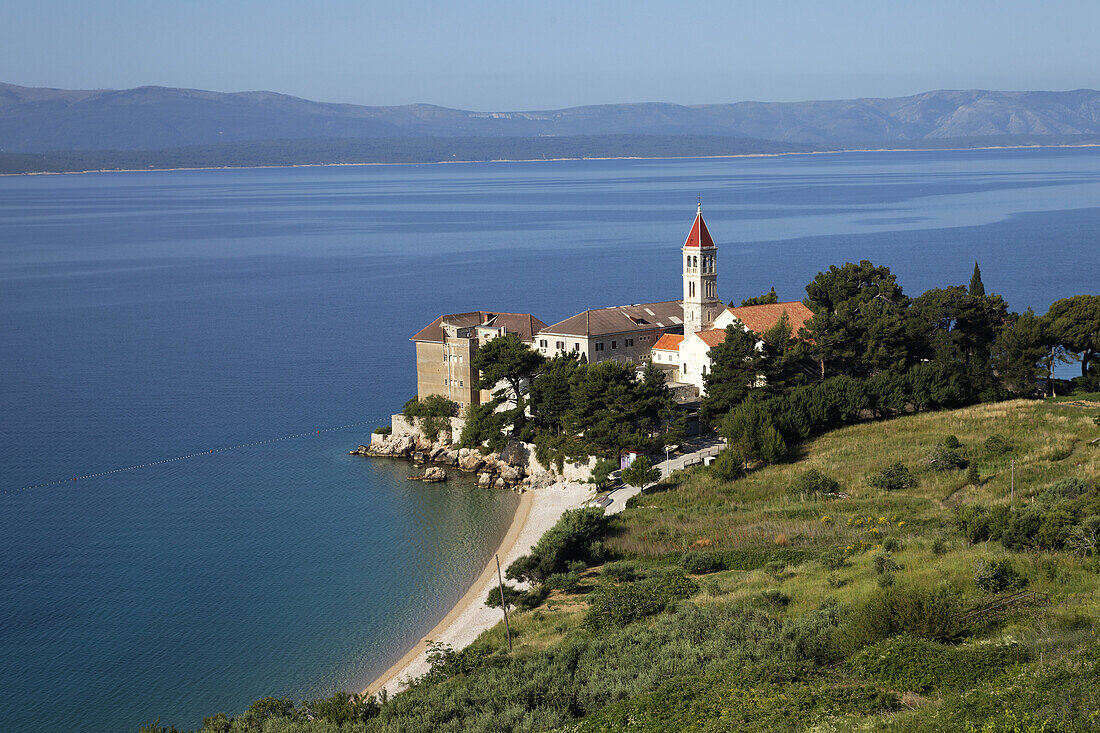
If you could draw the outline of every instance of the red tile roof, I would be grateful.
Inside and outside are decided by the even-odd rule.
[[[786,312],[792,330],[792,335],[797,336],[800,329],[813,315],[809,308],[799,301],[730,308],[726,309],[750,330],[757,334],[762,335],[777,324]]]
[[[680,344],[683,340],[684,336],[680,334],[666,334],[662,335],[658,341],[654,344],[653,349],[673,351],[678,351]]]
[[[699,247],[714,248],[715,244],[704,221],[700,211],[697,215],[683,247]]]

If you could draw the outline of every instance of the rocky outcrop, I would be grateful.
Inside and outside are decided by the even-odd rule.
[[[589,476],[594,459],[581,463],[566,462],[560,472],[554,466],[543,466],[536,458],[534,445],[510,439],[501,452],[484,454],[480,450],[454,447],[445,436],[435,443],[429,442],[409,421],[395,417],[393,432],[389,435],[373,434],[369,445],[360,445],[352,454],[405,459],[428,466],[422,475],[412,478],[431,481],[445,480],[446,473],[441,466],[452,467],[467,473],[477,474],[477,485],[482,488],[501,488],[519,491],[549,486],[560,480],[585,481]],[[425,478],[430,475],[443,478]]]
[[[408,480],[417,480],[429,483],[433,483],[442,482],[447,480],[447,475],[444,469],[438,466],[429,466],[424,471],[422,475],[418,476],[410,476]]]

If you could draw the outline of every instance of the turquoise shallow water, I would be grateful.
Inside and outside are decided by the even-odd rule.
[[[968,280],[974,260],[980,260],[987,286],[1019,310],[1079,292],[1096,292],[1100,276],[1100,153],[1089,149],[848,154],[760,159],[569,162],[109,174],[0,178],[0,658],[0,730],[131,730],[148,718],[187,727],[219,709],[235,712],[266,693],[302,697],[362,686],[432,626],[477,574],[508,525],[516,497],[453,483],[441,488],[406,481],[406,466],[346,455],[415,391],[411,334],[440,313],[476,308],[532,312],[549,323],[586,307],[678,297],[679,249],[699,197],[718,245],[720,296],[738,300],[775,286],[783,298],[801,298],[803,285],[827,265],[865,257],[893,268],[907,292]],[[198,457],[74,482],[66,478],[197,453]],[[209,454],[204,451],[290,435],[298,437]]]

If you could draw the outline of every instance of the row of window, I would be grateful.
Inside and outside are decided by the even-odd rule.
[[[443,360],[446,364],[447,361],[458,363],[463,363],[463,355],[457,355],[445,354]]]
[[[707,273],[711,273],[715,272],[716,260],[715,256],[702,256],[702,272]],[[690,271],[700,267],[700,257],[696,255],[686,255],[685,267]]]
[[[444,386],[459,387],[464,387],[464,380],[460,380],[444,378],[443,381]]]

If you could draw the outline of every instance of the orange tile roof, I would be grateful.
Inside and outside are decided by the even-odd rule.
[[[680,334],[669,334],[667,333],[662,335],[658,341],[654,344],[653,349],[673,351],[678,351],[680,344],[683,340],[684,336]]]
[[[813,315],[809,308],[800,301],[728,308],[727,310],[749,329],[758,335],[762,335],[777,324],[786,312],[792,330],[792,335],[797,336],[800,329]]]
[[[726,337],[726,333],[724,329],[712,329],[699,332],[694,334],[710,347],[712,347],[723,343]]]

